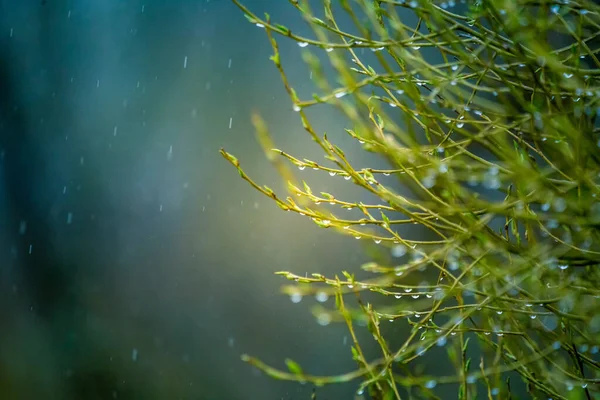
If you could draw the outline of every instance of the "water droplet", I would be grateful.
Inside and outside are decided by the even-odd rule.
[[[292,302],[297,304],[297,303],[301,302],[303,295],[297,292],[296,293],[292,293],[290,296],[290,299]]]
[[[558,213],[565,211],[567,206],[566,201],[562,198],[558,197],[560,198],[556,198],[553,202],[553,207]]]
[[[398,245],[393,247],[391,251],[393,257],[399,258],[405,255],[407,251],[407,247],[401,244],[400,244]]]
[[[304,170],[306,167],[303,165],[299,165],[298,168],[300,171]]]
[[[422,47],[420,46],[416,45],[418,46],[412,46],[412,49],[414,50],[418,50]]]
[[[331,316],[327,313],[322,313],[318,315],[317,320],[318,324],[322,326],[326,326],[330,324],[331,320]]]
[[[333,51],[333,48],[326,48],[326,50],[325,48],[326,52],[330,52]]]
[[[436,344],[438,347],[442,347],[447,343],[447,339],[446,336],[442,336],[437,339]]]
[[[339,99],[340,98],[344,97],[347,93],[343,91],[339,92],[338,91],[335,95],[335,97]]]
[[[437,384],[437,381],[433,380],[430,380],[425,383],[425,388],[429,389],[433,389]]]
[[[255,25],[260,28],[264,28],[265,26],[264,24],[260,23],[256,23]]]
[[[380,239],[374,239],[374,243],[377,244],[379,244],[383,241]]]
[[[299,47],[303,48],[308,46],[310,44],[306,42],[299,42],[297,43]]]
[[[563,76],[567,79],[568,79],[574,76],[573,75],[572,73],[565,73],[567,72],[563,73]]]
[[[301,111],[301,107],[299,105],[295,104],[293,107],[293,111],[297,112]]]

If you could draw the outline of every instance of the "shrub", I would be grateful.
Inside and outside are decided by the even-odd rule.
[[[382,201],[378,204],[366,204],[312,191],[308,184],[298,185],[284,164],[277,164],[298,201],[255,183],[243,170],[237,158],[221,149],[222,155],[239,170],[241,177],[283,209],[312,219],[318,226],[388,247],[395,256],[407,255],[401,265],[379,260],[361,266],[373,276],[362,281],[346,270],[342,276],[327,277],[317,273],[309,277],[279,272],[295,283],[284,290],[293,296],[321,293],[336,296],[336,310],[319,310],[321,318],[346,323],[353,339],[352,354],[358,369],[339,376],[313,376],[288,359],[288,371],[278,370],[244,354],[243,359],[276,378],[324,385],[360,379],[360,392],[366,389],[372,398],[399,399],[406,391],[419,398],[437,398],[435,392],[441,385],[456,384],[460,399],[510,398],[509,373],[519,373],[531,398],[600,398],[600,302],[600,230],[600,136],[595,117],[600,109],[599,62],[600,7],[588,0],[479,0],[466,2],[419,0],[322,0],[323,18],[316,17],[307,1],[289,0],[315,32],[312,38],[303,37],[234,1],[252,23],[265,30],[273,49],[272,59],[309,137],[325,152],[325,163],[302,159],[272,147],[265,123],[258,115],[252,117],[260,139],[273,160],[277,155],[300,169],[311,168],[346,179]],[[342,149],[317,131],[307,116],[307,108],[326,103],[336,106],[348,120],[346,132],[366,150],[385,158],[390,168],[354,168]],[[304,48],[306,59],[321,93],[308,100],[299,99],[287,78],[278,47],[280,37]],[[443,346],[456,373],[448,376],[427,376],[414,367],[420,355]],[[412,332],[395,349],[381,331],[380,320],[407,320]],[[365,323],[380,347],[382,357],[368,361],[355,333],[357,323]],[[400,225],[417,224],[430,232],[431,240],[419,240],[398,232]],[[325,55],[337,78],[334,88],[324,72],[319,57],[309,51]],[[335,215],[335,208],[360,210],[362,218],[349,220]],[[409,277],[414,274],[432,278],[416,286]],[[382,298],[380,303],[363,301],[369,291]],[[341,15],[354,23],[352,28],[340,28]],[[478,346],[479,357],[472,362],[472,346]],[[357,301],[354,308],[348,302],[348,294]],[[411,195],[399,194],[398,184]]]

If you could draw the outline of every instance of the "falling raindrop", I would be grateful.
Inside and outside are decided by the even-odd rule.
[[[26,233],[27,225],[26,221],[22,220],[20,223],[19,229],[19,233],[20,235],[24,235]]]

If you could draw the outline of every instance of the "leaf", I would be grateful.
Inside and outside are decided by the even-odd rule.
[[[381,212],[382,219],[387,227],[390,227],[390,221],[386,214],[383,212]]]
[[[303,180],[303,185],[306,193],[312,195],[312,192],[310,188],[306,182],[304,181]]]
[[[352,283],[353,283],[355,279],[354,274],[350,274],[350,273],[346,271],[342,271],[342,273],[347,279],[349,281]]]
[[[269,59],[273,61],[276,66],[280,66],[280,58],[279,53],[275,53],[275,54],[269,57]]]
[[[296,375],[304,375],[302,368],[299,366],[300,365],[291,359],[287,358],[286,357],[285,362],[287,367],[290,372]]]

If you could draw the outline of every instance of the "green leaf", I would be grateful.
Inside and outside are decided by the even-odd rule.
[[[302,375],[304,374],[299,364],[292,360],[286,357],[285,362],[287,367],[290,372],[297,375]]]
[[[342,273],[347,279],[349,281],[352,283],[353,283],[355,279],[354,274],[350,274],[350,273],[346,271],[342,271]]]
[[[280,66],[280,58],[279,53],[277,53],[273,55],[268,58],[273,61],[276,66]]]
[[[274,195],[274,191],[269,187],[266,185],[263,186],[263,187],[267,194],[271,196]]]
[[[303,180],[303,185],[306,193],[311,194],[312,196],[312,192],[310,188],[306,182],[304,181]]]
[[[381,212],[382,219],[388,228],[389,226],[390,228],[390,221],[386,214],[383,212]]]
[[[282,34],[289,36],[291,34],[291,30],[285,26],[284,26],[280,24],[275,24],[275,27],[280,30]]]
[[[244,14],[244,17],[251,23],[256,24],[257,22],[257,20],[249,15],[248,14]]]

